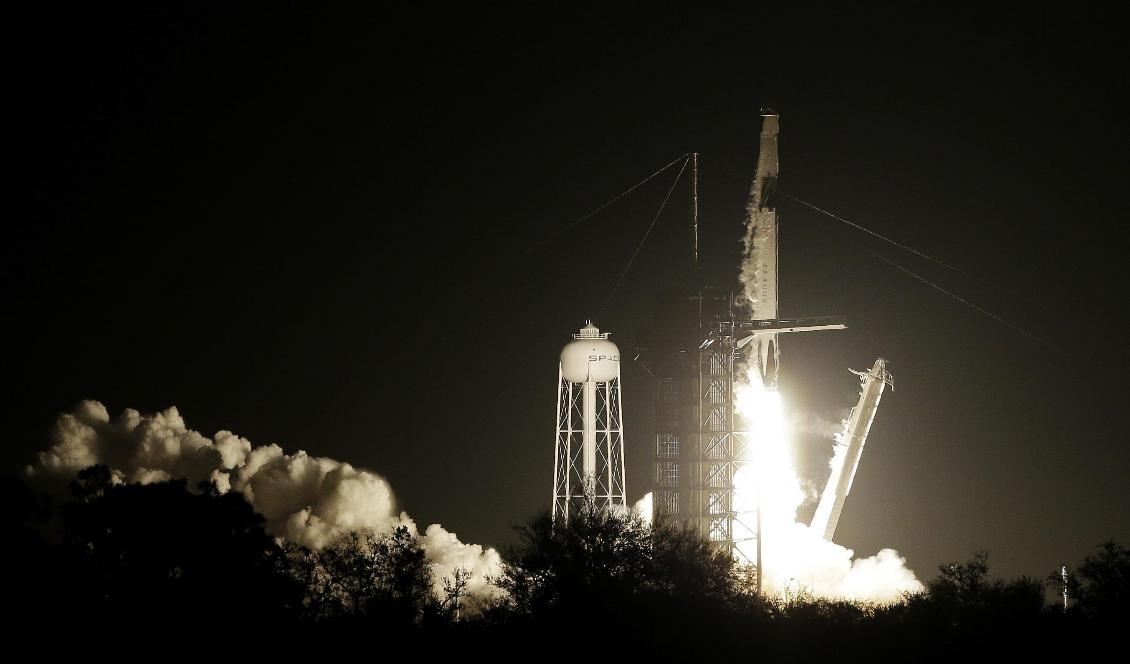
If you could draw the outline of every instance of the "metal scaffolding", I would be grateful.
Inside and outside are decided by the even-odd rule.
[[[735,552],[741,561],[757,564],[739,552],[739,545],[756,537],[756,513],[740,513],[735,506],[734,477],[743,466],[752,462],[748,433],[740,429],[734,413],[735,366],[741,366],[743,351],[737,344],[733,293],[704,287],[675,298],[679,304],[668,320],[678,321],[683,329],[695,329],[692,335],[671,339],[644,358],[644,364],[655,378],[656,395],[655,422],[655,490],[653,496],[656,518],[676,520],[694,528],[710,540]]]

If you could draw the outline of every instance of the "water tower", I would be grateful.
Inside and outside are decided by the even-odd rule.
[[[614,506],[625,508],[625,481],[620,383],[620,350],[595,326],[589,321],[561,351],[559,372],[552,517],[565,519],[587,502],[606,508]]]

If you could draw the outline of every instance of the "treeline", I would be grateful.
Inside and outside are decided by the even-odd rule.
[[[130,485],[113,484],[108,468],[97,466],[83,471],[71,485],[72,499],[56,506],[17,480],[5,480],[1,496],[7,632],[18,639],[54,625],[76,640],[54,643],[61,648],[93,640],[151,642],[192,650],[215,646],[292,655],[358,639],[379,648],[477,653],[503,659],[576,659],[615,654],[662,659],[723,656],[766,661],[937,661],[1000,655],[1051,658],[1109,645],[1130,617],[1130,550],[1111,541],[1096,547],[1067,578],[1070,608],[1046,602],[1048,588],[1063,586],[1058,570],[1045,579],[992,579],[987,554],[979,553],[966,562],[943,564],[924,592],[890,605],[820,599],[803,595],[769,599],[756,593],[756,576],[693,532],[598,511],[579,514],[562,526],[541,515],[520,526],[490,596],[468,594],[468,576],[462,569],[437,582],[416,536],[403,527],[388,533],[350,532],[319,551],[281,542],[265,533],[262,519],[239,494],[220,494],[206,486],[193,491],[182,482]]]

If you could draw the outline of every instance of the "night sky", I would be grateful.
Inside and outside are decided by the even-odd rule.
[[[845,314],[849,330],[787,336],[782,341],[781,388],[796,418],[838,421],[857,400],[858,379],[847,372],[886,357],[897,386],[883,398],[836,539],[864,556],[894,546],[923,578],[937,565],[987,549],[996,573],[1042,575],[1080,560],[1105,538],[1130,541],[1124,296],[1119,289],[1126,260],[1126,75],[1114,5],[1009,3],[995,10],[918,2],[903,9],[773,2],[718,10],[701,4],[532,7],[494,3],[459,9],[436,3],[372,3],[368,13],[263,4],[234,7],[47,7],[10,18],[6,65],[17,177],[3,245],[7,441],[0,460],[10,474],[32,461],[56,416],[84,398],[149,412],[176,404],[190,427],[208,435],[220,429],[370,468],[390,480],[400,505],[420,523],[439,522],[466,541],[499,546],[513,540],[512,526],[550,504],[557,351],[604,301],[674,179],[673,168],[551,243],[543,240],[685,152],[699,151],[703,272],[710,283],[736,288],[744,205],[756,162],[762,104],[781,111],[781,189],[1010,290],[1007,294],[861,234],[789,200],[780,201],[781,316]],[[689,190],[683,180],[598,324],[628,355],[650,333],[654,298],[684,259]],[[651,488],[650,380],[639,364],[623,365],[628,489],[632,501]],[[1039,337],[1026,336],[899,271],[870,252],[893,261]],[[800,435],[801,467],[818,471],[830,443]]]

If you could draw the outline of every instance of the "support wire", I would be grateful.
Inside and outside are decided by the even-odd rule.
[[[654,228],[658,220],[688,164],[690,160],[690,155],[684,155],[684,162],[655,215],[628,262],[614,284],[597,313],[596,319],[599,319],[621,284],[635,260],[644,244]]]

